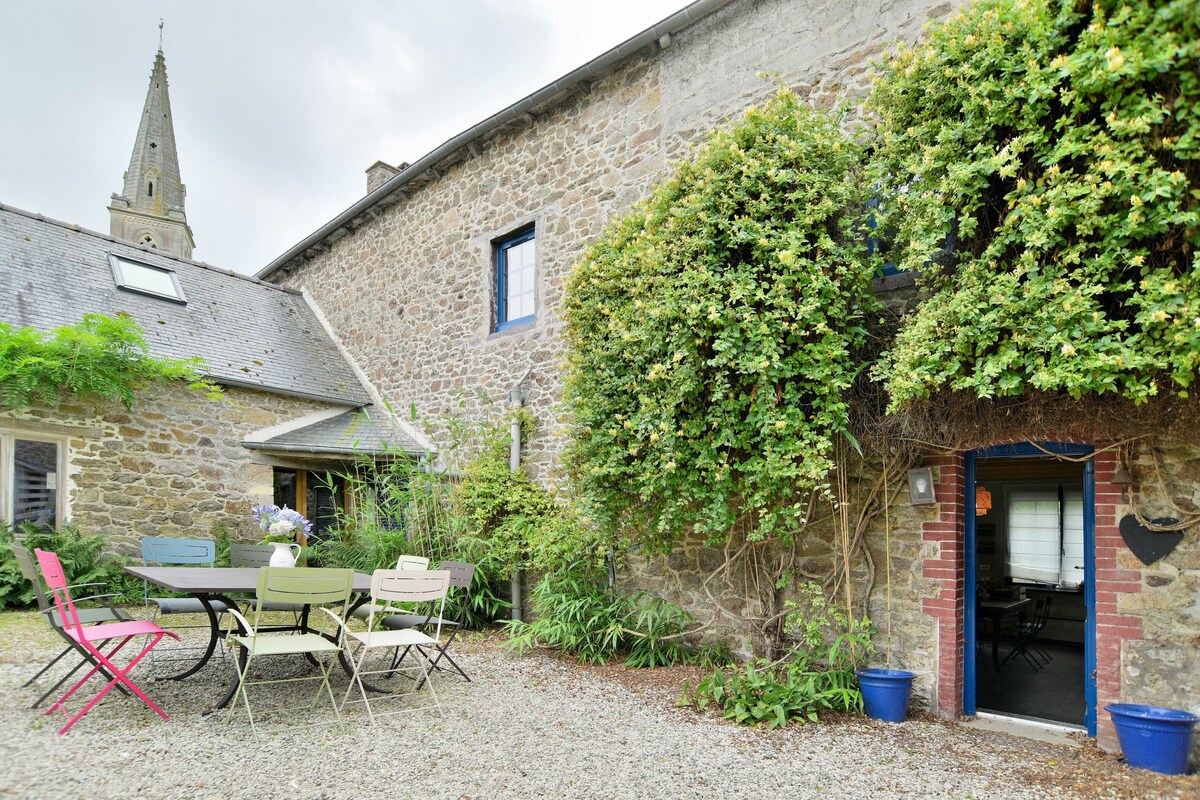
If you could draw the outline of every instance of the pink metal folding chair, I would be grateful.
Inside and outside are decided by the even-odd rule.
[[[44,713],[49,714],[61,708],[66,713],[65,702],[89,680],[103,669],[112,677],[95,696],[58,731],[59,735],[65,734],[75,723],[87,713],[118,683],[132,691],[164,719],[170,718],[128,678],[128,674],[155,645],[167,634],[179,640],[178,635],[151,622],[134,620],[99,626],[84,626],[68,591],[66,578],[56,553],[36,549],[35,552],[46,584],[52,593],[63,624],[62,632],[89,652],[94,660],[93,668]],[[152,637],[140,653],[122,668],[116,665],[111,659],[132,639],[139,636]],[[114,640],[120,640],[106,654],[99,646]]]

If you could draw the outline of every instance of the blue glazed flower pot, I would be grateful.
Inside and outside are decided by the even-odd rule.
[[[1152,706],[1131,704],[1110,704],[1105,707],[1112,719],[1125,760],[1131,766],[1170,775],[1183,774],[1186,770],[1193,730],[1200,717],[1185,711]]]
[[[911,689],[915,674],[909,671],[885,669],[863,669],[856,672],[863,697],[866,714],[872,718],[892,722],[903,722],[906,718]]]

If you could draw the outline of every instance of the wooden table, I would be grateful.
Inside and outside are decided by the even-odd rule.
[[[1006,600],[982,600],[977,603],[979,615],[990,619],[992,623],[992,657],[994,670],[998,670],[1000,665],[999,650],[999,636],[1001,623],[1004,617],[1014,614],[1018,615],[1020,623],[1024,624],[1026,611],[1033,601],[1028,598],[1015,598]]]
[[[211,604],[216,599],[232,607],[240,605],[231,595],[254,595],[257,590],[259,568],[158,567],[140,566],[125,566],[127,573],[168,590],[193,596],[199,600],[204,608],[210,622],[210,638],[204,653],[196,664],[179,674],[171,676],[167,680],[180,680],[190,676],[205,666],[214,652],[222,633],[217,613]],[[353,591],[360,599],[347,611],[347,615],[370,596],[371,576],[355,572]],[[223,708],[237,691],[236,675],[233,684],[216,707]],[[297,628],[308,630],[308,607],[304,608]],[[239,633],[247,633],[239,624]]]

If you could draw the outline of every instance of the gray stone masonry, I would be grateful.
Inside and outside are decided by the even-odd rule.
[[[281,284],[310,291],[346,347],[394,408],[413,409],[434,426],[435,439],[447,415],[497,419],[510,386],[528,369],[527,402],[538,424],[524,451],[527,466],[544,483],[559,483],[558,458],[564,445],[561,411],[563,337],[559,311],[565,279],[586,246],[599,236],[607,222],[625,212],[667,173],[671,158],[681,157],[706,133],[770,94],[779,83],[795,87],[821,107],[861,98],[870,82],[869,62],[898,40],[915,40],[926,20],[947,14],[952,6],[927,0],[806,2],[799,0],[748,0],[734,3],[673,38],[668,48],[649,47],[586,87],[504,128],[490,139],[450,158],[421,180],[408,184],[396,203],[378,208],[379,215],[307,261],[297,259],[274,276]],[[531,224],[537,237],[536,320],[526,327],[495,333],[494,241]]]
[[[0,412],[0,428],[18,433],[65,436],[68,448],[66,490],[69,497],[67,518],[87,532],[104,534],[107,550],[134,555],[143,536],[209,537],[214,528],[243,529],[250,521],[251,506],[272,500],[272,465],[241,445],[246,433],[290,420],[325,407],[316,402],[239,389],[227,389],[224,400],[212,402],[182,385],[153,386],[142,392],[132,411],[118,404],[65,400],[56,408],[34,407],[24,412]]]

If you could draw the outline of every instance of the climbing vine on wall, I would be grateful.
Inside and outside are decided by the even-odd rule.
[[[892,410],[947,389],[986,398],[1043,390],[1081,396],[1112,392],[1141,403],[1164,389],[1185,393],[1200,368],[1200,11],[1197,0],[1124,3],[1111,0],[984,0],[929,31],[920,45],[902,51],[886,64],[869,104],[878,121],[875,182],[884,198],[880,222],[898,244],[901,266],[918,271],[933,296],[905,320],[894,347],[875,371],[890,391]]]
[[[825,487],[835,443],[848,427],[847,391],[857,371],[855,351],[865,343],[864,315],[875,305],[866,258],[868,191],[860,173],[864,153],[829,114],[811,110],[785,89],[760,108],[751,108],[730,130],[715,133],[662,184],[591,246],[570,279],[565,307],[569,367],[565,393],[574,437],[568,457],[577,491],[597,520],[612,530],[637,531],[639,543],[664,548],[692,527],[717,541],[739,521],[753,536],[790,535],[803,519],[811,491]]]
[[[0,322],[0,408],[21,409],[35,402],[55,404],[63,391],[79,396],[120,402],[128,409],[134,405],[137,390],[146,383],[161,380],[182,380],[214,399],[220,396],[219,388],[199,374],[204,364],[198,359],[179,360],[149,356],[143,332],[130,317],[86,314],[79,324],[60,327],[48,334],[29,328],[16,328]]]

